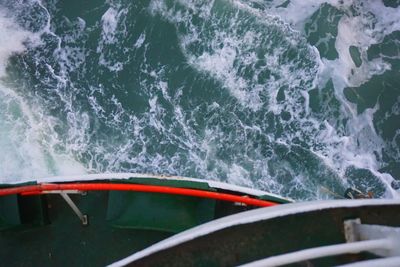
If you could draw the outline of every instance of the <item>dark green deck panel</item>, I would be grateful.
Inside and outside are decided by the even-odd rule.
[[[113,179],[109,180],[112,182],[121,183],[127,183],[142,184],[146,185],[165,186],[184,188],[198,189],[202,190],[215,191],[215,189],[211,188],[208,184],[207,182],[201,182],[182,180],[162,179],[154,178],[148,177],[150,178],[131,178],[122,180],[120,179]]]
[[[20,224],[21,222],[20,216],[19,213],[17,196],[15,195],[9,195],[11,196],[6,196],[0,197],[0,231]]]
[[[43,195],[34,195],[32,196],[18,196],[18,200],[19,212],[22,224],[29,225],[44,225],[49,223],[47,208],[47,198]]]
[[[203,199],[194,197],[160,194],[156,194],[129,192],[112,191],[109,196],[109,200],[107,212],[107,219],[112,225],[116,227],[138,229],[147,229],[164,231],[177,233],[213,219],[215,211],[215,200],[209,199]]]
[[[263,195],[258,197],[259,199],[264,200],[270,201],[283,204],[292,203],[290,200],[282,198],[276,197],[272,195]]]
[[[33,181],[31,182],[26,182],[14,184],[0,184],[0,188],[4,188],[17,187],[23,186],[36,185],[37,183]]]
[[[105,222],[108,199],[108,192],[88,192],[86,196],[70,195],[80,209],[89,216],[89,226],[83,227],[78,218],[59,195],[47,195],[48,213],[50,224],[33,226],[24,225],[0,232],[0,266],[104,266],[168,237],[170,234],[163,232],[112,228]]]
[[[215,200],[183,196],[160,194],[154,194],[130,192],[112,191],[109,196],[109,201],[107,211],[107,219],[113,227],[139,229],[146,229],[157,230],[175,233],[185,230],[202,223],[213,220],[215,211]],[[216,191],[207,184],[209,183],[191,181],[149,178],[130,178],[122,181],[128,183],[185,188],[213,191]],[[121,182],[121,180],[111,180],[116,181]]]
[[[44,225],[49,223],[47,211],[47,205],[45,197],[40,195],[32,196],[24,196],[10,195],[0,197],[0,231],[3,230],[14,227],[25,226]]]

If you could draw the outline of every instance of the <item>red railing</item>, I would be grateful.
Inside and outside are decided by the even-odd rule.
[[[158,193],[176,195],[182,195],[196,197],[213,199],[231,202],[236,202],[254,206],[265,207],[273,206],[280,204],[269,201],[257,199],[246,196],[241,196],[225,193],[223,193],[184,188],[180,188],[164,186],[147,185],[137,184],[115,183],[69,183],[65,184],[42,184],[4,188],[0,189],[0,196],[16,194],[27,195],[44,194],[48,191],[60,190],[61,191],[69,190],[90,191],[132,191],[141,192]]]

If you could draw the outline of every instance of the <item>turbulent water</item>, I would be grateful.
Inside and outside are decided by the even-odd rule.
[[[342,195],[345,188],[354,186],[364,191],[372,191],[376,197],[392,197],[390,182],[400,179],[400,6],[400,1],[360,0],[277,1],[261,0],[166,0],[18,1],[0,0],[0,182],[16,182],[46,176],[106,172],[140,172],[186,176],[217,180],[266,190],[297,199],[322,199]]]

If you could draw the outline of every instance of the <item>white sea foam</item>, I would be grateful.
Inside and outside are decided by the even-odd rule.
[[[103,65],[113,72],[117,72],[122,70],[124,65],[124,61],[109,48],[119,42],[119,35],[124,35],[128,32],[125,28],[124,19],[127,13],[127,9],[123,8],[119,5],[111,5],[103,15],[101,19],[102,26],[101,39],[98,44],[97,51],[100,55],[99,60],[99,64]]]
[[[377,171],[381,166],[376,157],[376,153],[380,153],[385,144],[375,131],[372,118],[376,108],[367,110],[362,114],[358,115],[353,104],[349,103],[343,95],[343,89],[348,86],[359,86],[367,81],[374,75],[380,74],[391,68],[381,57],[368,62],[366,51],[371,45],[381,42],[384,36],[398,29],[400,8],[395,9],[386,7],[379,1],[310,1],[290,1],[286,7],[280,6],[286,1],[273,1],[269,3],[261,3],[262,9],[253,8],[243,1],[218,1],[228,5],[232,4],[238,9],[254,16],[253,24],[265,25],[269,29],[274,28],[283,33],[286,43],[273,43],[268,46],[267,32],[252,27],[243,22],[250,18],[245,15],[240,18],[239,11],[223,17],[225,13],[216,11],[215,4],[203,6],[200,12],[192,0],[181,4],[192,11],[188,13],[181,9],[175,10],[167,5],[164,1],[154,0],[151,4],[151,12],[161,14],[164,18],[178,26],[182,23],[187,27],[185,32],[180,35],[182,49],[190,64],[200,71],[207,72],[220,81],[241,104],[255,112],[263,106],[278,116],[284,111],[290,113],[290,120],[282,123],[288,127],[280,138],[289,148],[295,139],[308,140],[309,150],[340,178],[345,179],[347,167],[353,166],[357,168],[370,170],[374,175],[381,178],[384,183],[389,183],[392,178],[386,174],[381,174]],[[339,55],[337,60],[322,59],[314,47],[304,47],[304,42],[295,31],[302,33],[306,22],[320,7],[325,2],[345,12],[339,23],[335,47]],[[341,115],[348,120],[347,129],[339,131],[331,122],[325,121],[325,126],[321,129],[319,120],[313,117],[308,107],[309,99],[307,91],[317,86],[321,88],[332,78],[336,96],[341,103]],[[243,66],[249,66],[257,74],[263,73],[266,69],[254,66],[261,59],[250,52],[266,45],[269,48],[265,50],[265,61],[274,76],[260,83],[255,79],[250,79],[242,75]],[[301,66],[296,60],[292,61],[282,62],[283,55],[292,44],[300,51],[304,50],[302,57],[308,57],[310,66]],[[352,45],[360,50],[362,64],[357,68],[349,50]],[[288,86],[290,90],[285,90],[286,97],[284,103],[277,101],[279,89],[283,86]],[[199,25],[195,23],[191,14],[198,12],[205,21]],[[267,90],[269,97],[267,103],[261,101],[260,96]],[[299,175],[292,174],[298,178],[295,184],[299,185],[307,183]],[[236,29],[248,28],[246,35],[242,35]],[[201,35],[205,28],[208,32],[207,38]],[[230,28],[223,28],[221,22],[229,24]],[[271,179],[268,172],[263,180]],[[275,18],[278,18],[285,23],[281,24]],[[302,128],[292,128],[296,124]],[[351,8],[355,8],[355,12],[351,12]],[[272,140],[278,141],[271,135]],[[294,131],[288,131],[291,127]]]
[[[308,12],[297,12],[304,8],[312,13],[323,3],[328,3],[346,12],[340,20],[338,26],[338,34],[335,45],[339,58],[335,60],[322,59],[319,63],[320,67],[319,75],[328,75],[333,79],[336,95],[341,102],[344,113],[350,115],[346,136],[340,136],[333,127],[326,123],[326,130],[320,132],[323,136],[324,143],[328,145],[324,150],[315,152],[319,157],[324,159],[325,163],[332,168],[337,170],[339,175],[343,177],[348,166],[353,166],[357,168],[370,170],[376,177],[380,177],[384,183],[389,184],[393,178],[386,174],[382,174],[377,171],[381,166],[374,153],[380,154],[382,149],[385,145],[382,139],[375,131],[373,123],[373,115],[379,107],[368,109],[358,116],[354,106],[345,99],[342,92],[345,86],[357,87],[369,80],[374,75],[381,74],[392,67],[380,57],[368,62],[366,51],[371,45],[382,42],[383,38],[394,31],[399,30],[400,8],[385,7],[381,1],[344,1],[322,1],[310,3],[301,0],[300,7],[298,1],[292,1],[287,8],[273,9],[273,14],[278,14],[284,20],[300,31],[304,26],[304,22],[308,16],[303,16]],[[349,51],[351,45],[358,48],[361,54],[362,65],[357,68]],[[355,14],[349,11],[350,5],[356,8]],[[326,77],[321,79],[327,81]]]
[[[121,15],[116,8],[112,7],[110,7],[103,15],[101,19],[102,23],[102,31],[103,39],[104,43],[109,44],[111,44],[117,42],[115,35],[117,28],[119,19]]]
[[[348,138],[341,150],[335,153],[340,153],[344,156],[342,164],[355,166],[361,169],[368,169],[385,182],[390,183],[391,179],[390,175],[384,174],[380,174],[377,170],[381,167],[374,153],[380,154],[383,147],[384,143],[380,136],[376,133],[373,123],[373,116],[379,107],[365,110],[362,114],[358,115],[353,105],[349,104],[343,96],[342,92],[345,86],[351,86],[356,87],[366,82],[374,75],[381,74],[392,67],[382,58],[377,58],[368,62],[366,51],[371,45],[382,42],[384,37],[392,32],[400,29],[400,8],[395,8],[385,7],[381,1],[353,1],[356,11],[354,16],[351,12],[347,12],[341,19],[338,26],[338,34],[335,45],[339,55],[338,60],[323,60],[326,67],[332,70],[331,76],[334,80],[336,94],[342,103],[343,107],[347,107],[347,112],[352,115],[348,124]],[[356,46],[360,51],[362,63],[360,67],[356,67],[350,54],[349,50],[350,46]],[[345,8],[339,4],[335,4],[339,8]],[[336,158],[331,155],[331,159]]]
[[[141,33],[137,40],[136,41],[134,45],[135,48],[140,48],[143,44],[145,40],[146,36],[146,34],[145,33]]]
[[[379,164],[373,154],[384,146],[372,126],[372,115],[376,109],[370,109],[358,116],[353,105],[347,102],[342,93],[343,87],[351,85],[355,86],[367,81],[373,75],[381,73],[390,67],[381,58],[367,63],[364,52],[366,47],[379,41],[385,35],[365,34],[362,18],[347,13],[339,23],[336,45],[339,55],[337,60],[322,59],[314,47],[308,46],[300,33],[308,17],[316,11],[323,2],[327,2],[345,11],[351,4],[337,1],[322,1],[316,2],[292,1],[287,8],[266,8],[261,11],[237,1],[219,1],[201,5],[194,1],[181,1],[172,7],[162,0],[153,0],[150,5],[150,13],[161,15],[176,27],[182,51],[191,67],[209,75],[220,82],[238,102],[241,106],[233,106],[232,112],[227,112],[224,103],[214,103],[206,108],[209,113],[216,113],[209,120],[215,120],[200,135],[193,127],[198,110],[194,109],[188,113],[180,105],[181,89],[174,95],[170,94],[167,80],[162,67],[155,69],[142,61],[140,70],[154,81],[141,80],[141,90],[149,94],[148,110],[139,116],[130,114],[114,96],[112,100],[114,112],[107,114],[93,95],[89,102],[96,114],[105,124],[119,130],[124,141],[119,143],[96,142],[88,137],[89,126],[88,115],[72,110],[69,116],[69,149],[79,154],[86,150],[91,157],[87,168],[98,171],[127,170],[137,169],[178,174],[194,172],[210,179],[225,179],[229,182],[283,192],[285,187],[291,187],[290,192],[303,191],[315,194],[315,183],[309,177],[330,175],[329,170],[335,174],[333,179],[345,184],[346,167],[353,166],[362,169],[367,169],[388,182],[391,178],[378,172]],[[271,144],[278,144],[290,150],[296,140],[304,140],[315,157],[321,160],[328,171],[318,172],[296,171],[289,160],[278,160],[280,165],[270,169],[267,164],[275,156],[265,156],[260,148],[253,149],[254,142],[251,137],[261,135]],[[310,113],[308,91],[318,86],[322,87],[332,78],[336,95],[342,105],[341,116],[350,120],[345,131],[337,129],[331,121],[320,121]],[[124,9],[119,6],[111,6],[102,17],[102,36],[99,42],[100,63],[113,71],[120,71],[124,63],[107,51],[107,45],[116,44],[125,31],[123,27]],[[278,137],[269,132],[266,125],[246,122],[238,117],[236,113],[250,116],[260,111],[273,114],[284,132]],[[362,65],[357,70],[349,52],[350,45],[360,47],[362,56]],[[168,158],[153,147],[152,143],[158,143],[157,149],[164,147],[177,147],[179,152]],[[298,58],[287,60],[285,53],[291,48],[297,49]],[[140,48],[147,39],[143,32],[136,40],[133,47]],[[165,99],[173,108],[173,113],[167,114],[162,103]],[[285,87],[285,101],[277,100],[281,87]],[[215,4],[226,4],[227,13],[216,9]],[[229,155],[229,159],[221,158],[218,154],[222,150]],[[280,120],[280,115],[289,112],[287,121]],[[225,116],[223,122],[214,123],[220,115]],[[232,129],[229,133],[224,132],[221,128],[228,126]],[[170,124],[164,120],[171,115],[174,119]],[[161,137],[160,141],[148,135],[149,131],[153,135]],[[92,93],[103,90],[93,86]],[[232,2],[237,10],[230,13]],[[279,35],[278,41],[267,37]],[[292,177],[291,180],[278,180],[282,177]],[[235,146],[241,147],[242,151],[235,150]],[[134,156],[131,151],[140,151]]]
[[[0,77],[3,77],[5,74],[5,67],[6,69],[8,59],[12,54],[24,52],[26,48],[23,42],[28,42],[32,35],[30,32],[23,30],[10,18],[6,16],[2,10],[0,10],[0,71]]]
[[[56,134],[53,129],[56,123],[54,118],[45,115],[39,106],[31,106],[18,92],[18,85],[13,84],[9,81],[6,69],[8,65],[8,61],[11,56],[23,53],[29,48],[32,48],[41,44],[40,37],[43,31],[33,33],[23,29],[17,24],[12,16],[5,10],[0,9],[0,111],[0,160],[2,163],[0,166],[0,182],[10,182],[21,181],[35,177],[39,177],[57,174],[72,174],[81,173],[85,171],[83,167],[67,154],[57,152],[55,148],[58,142]]]
[[[57,152],[55,148],[58,144],[57,136],[52,128],[55,124],[53,118],[45,116],[38,108],[32,109],[20,96],[0,83],[0,91],[1,97],[0,106],[2,110],[0,114],[1,138],[1,154],[0,158],[1,162],[0,175],[2,182],[10,182],[21,181],[35,177],[40,177],[57,174],[63,175],[72,174],[84,173],[86,170],[69,155]]]
[[[252,182],[250,177],[250,173],[247,171],[242,167],[236,164],[233,164],[230,168],[230,170],[228,174],[228,183],[234,184],[241,185],[245,186],[250,187],[252,186]]]
[[[349,7],[352,1],[328,0],[291,0],[287,5],[283,5],[286,1],[277,0],[279,1],[272,1],[269,6],[266,12],[270,14],[276,15],[280,17],[285,21],[290,24],[296,29],[303,32],[305,22],[314,14],[323,3],[328,3],[335,6],[339,5]]]
[[[29,132],[28,142],[14,139],[3,146],[11,147],[17,143],[26,143],[23,150],[15,150],[20,154],[29,156],[33,165],[22,168],[40,174],[40,170],[49,170],[49,158],[56,162],[51,174],[61,174],[65,171],[82,170],[70,155],[84,160],[86,170],[98,172],[107,171],[142,171],[186,175],[225,180],[232,183],[261,188],[303,198],[323,197],[318,189],[319,184],[346,184],[346,170],[351,166],[367,170],[389,184],[392,177],[377,171],[381,166],[375,155],[385,145],[374,129],[372,118],[377,106],[358,115],[354,105],[348,102],[342,93],[345,86],[357,86],[392,67],[381,57],[368,62],[365,51],[370,45],[381,42],[384,36],[398,29],[398,9],[389,9],[374,1],[365,1],[362,6],[359,1],[290,1],[287,7],[279,7],[284,1],[255,1],[262,7],[256,8],[248,1],[176,1],[152,0],[148,11],[158,19],[159,15],[175,27],[181,50],[191,68],[219,82],[223,101],[216,99],[209,103],[187,102],[187,92],[190,88],[183,87],[175,88],[168,75],[170,66],[158,66],[147,62],[148,44],[155,37],[154,30],[142,31],[124,47],[123,41],[132,30],[125,25],[129,8],[115,0],[102,16],[99,25],[101,31],[96,50],[100,64],[114,74],[122,70],[130,58],[129,52],[146,50],[140,64],[139,90],[145,97],[143,110],[135,114],[126,107],[126,101],[102,84],[90,84],[87,88],[72,80],[72,75],[85,70],[87,52],[84,45],[85,33],[90,30],[83,19],[69,21],[75,30],[61,38],[54,35],[47,26],[46,31],[59,41],[55,52],[56,66],[47,65],[47,70],[58,84],[50,88],[57,92],[66,122],[59,122],[40,108],[40,103],[34,108],[22,98],[8,97],[7,110],[12,110],[10,102],[26,108],[20,119],[6,118],[2,122],[19,121],[21,126],[12,129],[4,135],[17,136],[13,131]],[[309,45],[303,35],[303,28],[308,19],[325,2],[345,12],[339,23],[335,46],[339,56],[334,60],[323,59],[316,48]],[[316,117],[309,108],[310,101],[309,90],[317,88],[321,90],[331,79],[334,86],[334,97],[340,101],[339,118],[326,116]],[[13,52],[23,52],[27,33],[15,34],[15,50],[4,50],[7,59]],[[356,68],[349,51],[349,46],[356,46],[360,50],[362,65]],[[86,110],[74,101],[85,96],[90,110]],[[302,153],[306,153],[313,166],[304,168]],[[61,136],[56,135],[55,125],[64,127],[65,133]],[[346,127],[337,127],[343,119],[347,121]],[[373,28],[370,23],[370,12],[374,17]],[[349,6],[356,6],[355,13],[350,12]],[[103,135],[96,127],[109,131]],[[296,192],[307,192],[307,197]],[[31,147],[32,155],[25,152]],[[61,147],[62,154],[55,147]],[[65,167],[60,162],[68,162]]]

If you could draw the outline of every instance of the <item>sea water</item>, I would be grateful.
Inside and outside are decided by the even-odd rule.
[[[347,187],[355,187],[365,192],[370,191],[377,197],[392,197],[391,182],[400,178],[400,1],[362,0],[207,0],[117,0],[113,1],[49,0],[8,1],[0,0],[0,178],[2,183],[23,181],[46,176],[109,172],[138,172],[187,176],[221,181],[265,190],[300,200],[340,197]]]

